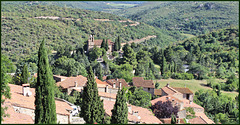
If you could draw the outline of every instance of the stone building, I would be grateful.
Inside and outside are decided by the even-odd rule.
[[[88,52],[95,46],[99,48],[100,48],[103,40],[102,39],[98,40],[95,40],[94,38],[94,34],[90,35],[90,36],[88,40],[88,47],[87,52]],[[108,39],[107,41],[108,43],[108,51],[106,52],[111,53],[113,50],[114,46],[114,42],[112,42],[112,41]]]
[[[148,92],[148,93],[152,94],[152,97],[154,95],[154,91],[155,87],[153,81],[151,80],[144,80],[144,78],[142,77],[133,77],[132,82],[133,82],[133,86],[140,87],[142,87],[144,91]]]
[[[22,124],[32,123],[34,123],[35,115],[34,111],[35,109],[35,103],[34,105],[35,97],[35,89],[33,88],[29,88],[29,84],[25,84],[22,86],[17,85],[9,84],[11,96],[11,99],[6,99],[3,105],[9,107],[6,112],[9,113],[10,117],[5,117],[3,122],[0,123]],[[73,109],[69,104],[64,101],[57,99],[55,99],[56,109],[57,119],[57,123],[64,124],[69,124],[73,123],[72,120],[72,116],[71,111],[72,113]],[[77,123],[85,123],[83,120]]]

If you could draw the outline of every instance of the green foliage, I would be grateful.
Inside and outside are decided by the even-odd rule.
[[[137,65],[136,54],[131,47],[127,44],[123,47],[124,54],[123,52],[123,60],[124,64],[128,63],[134,66],[132,67],[134,67]]]
[[[37,79],[35,100],[35,106],[36,104],[35,113],[35,124],[43,123],[48,124],[56,124],[57,120],[56,113],[56,108],[54,96],[54,84],[53,75],[51,69],[49,65],[47,52],[45,46],[45,41],[43,40],[40,46],[38,54],[38,68]]]
[[[143,88],[141,88],[131,87],[130,89],[129,87],[129,92],[130,90],[132,94],[129,98],[129,103],[133,105],[142,107],[147,108],[152,105],[151,104],[150,102],[151,100],[151,94],[143,90]]]
[[[121,91],[119,88],[117,95],[115,105],[114,103],[114,108],[112,109],[111,124],[127,124],[128,122],[128,109],[126,100],[125,91],[126,93],[125,89],[121,89]]]
[[[103,123],[105,111],[103,107],[103,100],[100,100],[100,98],[98,94],[97,84],[96,83],[92,69],[91,65],[89,71],[87,78],[88,79],[87,86],[84,87],[82,98],[82,103],[80,105],[81,109],[81,113],[80,115],[85,121],[85,122],[89,124],[89,123],[93,124],[94,123]]]
[[[158,89],[160,85],[161,84],[157,82],[156,84],[155,82],[155,89]]]
[[[195,114],[194,109],[192,107],[188,107],[184,109],[186,109],[186,112],[187,116],[186,117],[187,119],[191,119],[196,117]]]
[[[93,50],[90,50],[89,55],[89,60],[92,61],[96,60],[96,59],[102,55],[102,53],[101,49],[95,46],[91,49]]]
[[[239,80],[240,79],[236,78],[235,74],[233,74],[229,77],[228,78],[226,82],[226,90],[233,91],[233,90],[237,90],[239,87]]]
[[[176,116],[173,114],[171,116],[171,124],[176,124],[177,122]]]
[[[171,77],[171,78],[176,79],[189,80],[195,79],[194,78],[193,74],[187,73],[173,73]]]
[[[25,63],[24,66],[22,70],[21,79],[21,84],[25,84],[28,83],[29,74],[27,65]]]
[[[200,1],[196,2],[190,1],[166,1],[162,2],[147,2],[143,4],[130,8],[122,10],[117,11],[113,12],[118,15],[126,17],[140,22],[144,22],[150,25],[164,29],[181,32],[185,34],[192,34],[197,35],[204,34],[215,29],[223,28],[227,27],[231,25],[238,25],[238,20],[239,22],[238,15],[239,7],[237,1],[233,2],[227,1],[222,2],[218,1],[211,2],[205,1]],[[213,37],[218,37],[218,34],[214,33]]]
[[[5,110],[7,110],[7,107],[3,107],[3,106],[5,99],[9,99],[11,98],[10,90],[10,86],[9,88],[8,84],[11,80],[11,77],[5,73],[9,73],[9,70],[10,72],[12,68],[13,70],[13,65],[11,61],[9,60],[7,56],[3,55],[1,55],[1,121],[3,121],[3,117],[5,117],[9,115],[5,113]],[[3,98],[4,96],[5,98],[4,100]]]

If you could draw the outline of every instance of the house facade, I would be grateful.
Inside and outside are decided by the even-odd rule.
[[[100,48],[103,40],[95,40],[94,38],[94,34],[91,34],[93,35],[89,35],[91,36],[89,37],[87,46],[88,46],[87,52],[88,52],[95,46],[99,48]],[[112,41],[108,39],[107,41],[108,43],[108,51],[106,52],[111,53],[113,50],[114,46],[114,42],[112,42]]]
[[[151,80],[144,80],[144,78],[142,77],[133,77],[132,82],[133,82],[133,86],[140,87],[142,87],[144,91],[148,92],[148,93],[152,94],[152,97],[154,95],[154,91],[155,87],[153,81]]]

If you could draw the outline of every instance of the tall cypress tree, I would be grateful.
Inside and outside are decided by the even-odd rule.
[[[116,100],[114,107],[113,111],[112,109],[111,124],[127,124],[128,122],[128,109],[126,101],[125,93],[125,89],[124,88],[120,90],[119,88]]]
[[[105,48],[105,40],[104,38],[101,44],[101,48]]]
[[[171,116],[171,124],[176,124],[177,122],[176,116],[173,114]]]
[[[106,51],[108,51],[108,47],[109,43],[108,45],[108,39],[106,39],[105,48]]]
[[[45,43],[44,40],[43,40],[40,46],[38,54],[38,63],[37,82],[35,92],[36,93],[35,98],[35,124],[56,124],[57,122],[56,112],[56,108],[54,96],[54,84],[53,75],[51,69],[49,65],[47,51],[45,47]]]
[[[98,95],[98,91],[96,82],[95,81],[94,75],[92,69],[91,65],[90,68],[90,69],[87,77],[88,81],[86,86],[84,88],[82,97],[81,112],[80,116],[84,119],[86,123],[91,124],[95,123],[95,122],[99,123],[103,123],[104,119],[104,115],[105,111],[103,107],[103,102]]]
[[[118,36],[118,41],[117,39],[118,43],[117,41],[118,47],[117,51],[118,50],[122,49],[121,48],[120,36]]]
[[[21,80],[21,84],[23,84],[28,83],[28,79],[29,75],[28,69],[26,64],[25,63],[22,71]]]
[[[119,49],[118,44],[118,40],[116,38],[114,45],[114,51],[118,51],[118,47]]]

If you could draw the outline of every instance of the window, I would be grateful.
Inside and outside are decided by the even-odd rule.
[[[148,88],[148,91],[150,91],[150,88]]]

